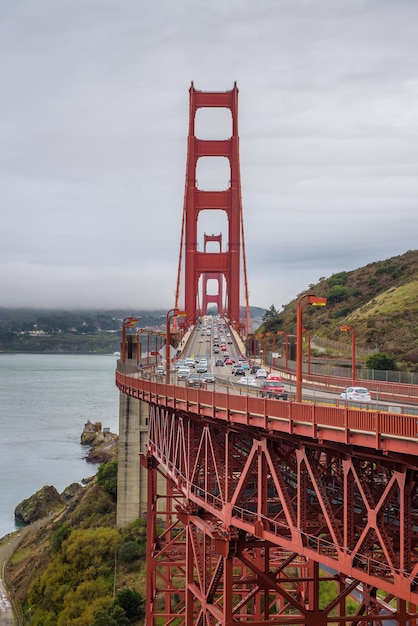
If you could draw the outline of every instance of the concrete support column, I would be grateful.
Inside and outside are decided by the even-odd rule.
[[[117,526],[122,527],[128,525],[139,517],[143,517],[147,510],[147,481],[146,470],[141,467],[139,453],[145,451],[148,435],[148,404],[120,392],[119,413],[118,475],[117,516]]]

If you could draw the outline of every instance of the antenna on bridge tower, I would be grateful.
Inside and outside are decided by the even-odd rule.
[[[239,155],[238,118],[238,89],[236,83],[231,91],[221,92],[205,92],[196,90],[192,81],[190,89],[188,148],[182,224],[175,307],[180,306],[180,291],[184,249],[184,308],[187,312],[188,323],[193,324],[200,313],[199,300],[204,314],[207,302],[215,302],[218,306],[218,312],[224,314],[239,331],[251,332],[245,254],[243,217],[242,210]],[[208,252],[205,245],[202,252],[198,252],[198,221],[199,213],[204,210],[226,211],[228,223],[228,248],[217,252]],[[207,140],[197,138],[195,134],[195,118],[197,110],[206,107],[226,108],[231,111],[232,121],[232,130],[231,137],[221,140]],[[212,191],[198,189],[196,183],[196,173],[197,163],[200,157],[224,157],[229,160],[230,170],[230,184],[228,189]],[[240,322],[241,257],[243,260],[246,319],[244,324]],[[218,281],[218,296],[207,295],[207,281],[212,279]],[[225,288],[225,308],[222,301],[223,284]],[[203,293],[199,299],[199,281]]]

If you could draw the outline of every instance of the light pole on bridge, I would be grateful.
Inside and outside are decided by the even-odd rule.
[[[122,328],[122,338],[121,363],[125,365],[126,359],[126,328],[134,328],[138,322],[138,318],[130,316],[123,319]]]
[[[306,307],[310,305],[315,306],[326,306],[327,299],[323,297],[318,297],[312,294],[304,294],[297,300],[297,317],[296,340],[296,402],[302,402],[302,345],[303,325],[302,321],[303,317],[303,312]]]
[[[352,381],[354,385],[354,383],[356,379],[356,331],[354,327],[350,325],[343,325],[345,326],[340,326],[340,331],[347,331],[351,332],[352,344]]]
[[[171,320],[176,317],[186,317],[186,311],[182,311],[177,308],[173,308],[167,311],[166,318],[166,383],[170,384],[170,367],[171,357],[170,353],[171,343],[171,335],[170,328]]]
[[[278,332],[277,330],[277,335],[284,335],[285,337],[285,366],[286,372],[288,369],[288,365],[289,347],[289,343],[288,338],[289,336],[287,331],[283,330],[279,330]]]

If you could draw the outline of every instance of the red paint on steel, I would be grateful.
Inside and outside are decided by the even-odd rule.
[[[148,567],[147,624],[155,626],[162,620],[179,624],[244,623],[271,624],[289,623],[290,614],[297,624],[330,624],[336,621],[333,608],[339,606],[339,615],[349,620],[348,596],[363,597],[358,611],[377,623],[389,605],[391,622],[416,624],[418,565],[418,446],[416,417],[279,401],[183,387],[146,380],[116,372],[116,382],[121,391],[149,403],[149,442],[144,460],[150,469]],[[324,576],[336,582],[334,597],[320,610],[319,603]],[[168,494],[157,491],[157,473],[163,474]]]
[[[245,324],[240,323],[240,298],[241,276],[240,267],[243,254],[243,227],[239,155],[238,116],[238,89],[235,83],[232,90],[224,92],[205,92],[196,90],[192,82],[190,89],[188,147],[180,256],[182,261],[184,247],[184,308],[187,312],[188,325],[194,323],[200,311],[199,303],[199,282],[204,276],[203,285],[202,312],[211,300],[207,293],[207,280],[213,278],[218,281],[221,276],[225,284],[226,303],[222,302],[222,291],[216,301],[220,315],[225,315],[236,329],[242,331],[246,324],[248,333],[250,328],[248,293],[246,270],[244,274],[247,318]],[[228,249],[217,252],[198,251],[198,220],[200,212],[205,210],[220,210],[225,212],[228,220]],[[226,108],[231,111],[232,121],[232,130],[231,137],[223,140],[207,140],[197,138],[195,134],[195,117],[198,109],[209,107]],[[198,189],[196,179],[196,171],[198,160],[205,157],[224,157],[229,160],[230,172],[230,186],[225,190],[210,190]],[[176,307],[179,307],[182,277],[182,262],[179,261],[176,294]]]

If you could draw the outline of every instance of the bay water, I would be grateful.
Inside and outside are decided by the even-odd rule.
[[[86,462],[85,457],[89,449],[80,444],[80,436],[87,421],[100,422],[112,432],[118,434],[119,412],[119,393],[115,385],[116,355],[78,355],[0,354],[0,538],[16,529],[13,510],[19,503],[46,485],[53,485],[61,493],[66,486],[95,474],[98,466]]]

